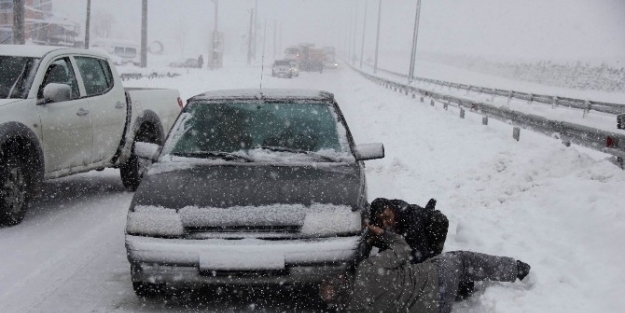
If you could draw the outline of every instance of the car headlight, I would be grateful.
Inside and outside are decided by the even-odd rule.
[[[184,235],[184,228],[180,217],[176,210],[161,207],[143,206],[135,206],[134,211],[130,211],[127,218],[126,232],[130,234],[156,236],[180,236]]]

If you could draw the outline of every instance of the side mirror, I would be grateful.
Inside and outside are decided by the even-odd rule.
[[[385,154],[384,145],[380,143],[375,143],[373,144],[367,144],[357,145],[355,149],[355,155],[356,159],[360,161],[384,158]]]
[[[155,162],[158,158],[160,147],[159,145],[153,143],[141,142],[136,142],[134,146],[134,152],[139,158],[149,160]]]
[[[47,103],[50,102],[62,102],[71,100],[72,91],[70,86],[65,84],[49,83],[44,87],[43,94],[44,101]]]

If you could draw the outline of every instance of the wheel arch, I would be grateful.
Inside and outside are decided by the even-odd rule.
[[[45,173],[45,162],[43,149],[39,139],[35,133],[30,128],[23,124],[18,122],[9,122],[7,123],[0,124],[0,160],[4,155],[6,153],[16,153],[25,156],[28,162],[30,171],[33,174],[31,178],[35,184],[43,181]]]

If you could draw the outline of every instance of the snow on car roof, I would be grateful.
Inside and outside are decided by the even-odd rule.
[[[66,51],[69,53],[84,53],[86,52],[90,54],[103,57],[107,57],[107,55],[96,51],[73,48],[60,47],[52,46],[28,45],[3,45],[1,50],[0,55],[14,56],[18,56],[36,58],[40,58],[44,57],[48,53],[53,51],[60,50]]]
[[[264,89],[260,91],[257,89],[234,89],[232,90],[220,90],[203,93],[190,98],[188,101],[197,100],[229,100],[238,99],[242,100],[265,99],[280,99],[303,100],[331,100],[335,97],[333,94],[325,91],[317,90],[289,89]]]

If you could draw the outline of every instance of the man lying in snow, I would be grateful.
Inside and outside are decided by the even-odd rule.
[[[389,231],[402,235],[411,249],[411,257],[410,262],[414,264],[420,263],[432,257],[439,255],[443,250],[449,226],[449,222],[446,216],[440,211],[435,209],[436,203],[436,199],[430,199],[425,207],[414,204],[410,204],[402,200],[396,199],[391,200],[384,198],[377,198],[371,204],[370,220],[372,225],[377,226]],[[465,299],[474,292],[474,281],[460,281],[457,296],[457,301]]]
[[[375,241],[388,247],[377,255],[369,257],[360,263],[353,278],[343,276],[324,282],[320,287],[320,294],[323,300],[330,304],[334,304],[340,307],[347,303],[346,308],[348,312],[389,312],[450,313],[455,300],[459,281],[481,281],[485,280],[514,282],[517,278],[521,280],[529,273],[530,265],[508,257],[501,257],[464,251],[448,252],[415,265],[409,262],[411,248],[401,236],[372,225],[367,225],[368,234]]]

